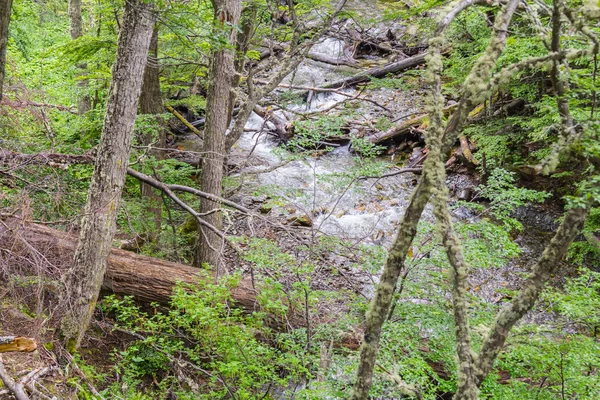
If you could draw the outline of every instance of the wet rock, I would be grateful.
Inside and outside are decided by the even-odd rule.
[[[536,228],[543,231],[552,232],[558,228],[558,224],[557,220],[560,216],[560,213],[540,205],[529,205],[516,208],[511,214],[510,216],[516,219],[524,225]]]
[[[255,195],[248,197],[243,198],[241,202],[244,206],[248,207],[252,207],[258,205],[256,204],[261,204],[268,200],[268,196],[264,194],[260,194],[262,195]]]
[[[259,195],[256,195],[251,197],[252,204],[253,203],[257,204],[260,203],[264,203],[267,199],[267,195],[263,194]]]
[[[471,200],[473,196],[473,192],[472,188],[468,187],[469,188],[464,188],[459,190],[456,195],[456,196],[458,200],[469,201]]]
[[[470,210],[466,207],[462,206],[458,207],[452,211],[453,216],[460,220],[466,220],[477,217],[476,216],[476,214],[475,214]]]
[[[476,188],[479,183],[477,178],[472,175],[466,174],[453,174],[455,175],[450,175],[446,181],[448,187],[451,195],[458,200],[467,201],[472,201],[476,192]]]

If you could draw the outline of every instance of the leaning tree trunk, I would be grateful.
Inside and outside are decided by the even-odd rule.
[[[75,40],[84,35],[83,34],[82,1],[81,0],[69,0],[69,9],[68,7],[70,26],[70,35],[72,40]],[[90,98],[87,94],[83,93],[80,98],[78,104],[78,114],[83,114],[91,109],[91,102]],[[87,80],[82,79],[77,82],[78,89],[82,92],[85,92],[88,86]],[[86,63],[83,63],[77,66],[80,71],[81,76],[83,72],[87,67]]]
[[[2,100],[4,79],[5,75],[6,50],[8,41],[8,31],[11,13],[12,0],[0,0],[0,101]]]
[[[226,47],[215,50],[212,57],[209,86],[206,109],[206,119],[204,135],[203,159],[201,177],[201,187],[202,191],[220,196],[222,191],[222,183],[225,155],[225,135],[229,121],[228,104],[235,77],[235,70],[234,65],[235,55],[231,48]],[[224,30],[228,29],[226,42],[233,47],[236,42],[236,26],[240,18],[241,10],[241,0],[213,0],[215,28],[217,34],[223,34]],[[219,269],[220,260],[223,241],[219,235],[203,226],[199,226],[199,230],[194,265],[199,266],[206,263]],[[220,203],[203,199],[200,208],[200,212],[208,223],[220,230],[221,224]]]
[[[140,110],[141,114],[154,115],[156,119],[156,134],[148,133],[141,134],[141,143],[145,146],[151,146],[159,148],[150,150],[148,154],[152,156],[157,160],[162,160],[164,157],[164,150],[160,150],[166,147],[166,134],[162,118],[163,108],[160,87],[158,56],[158,27],[155,25],[150,44],[148,61],[144,73],[143,84],[140,99]],[[148,230],[150,239],[153,243],[157,240],[160,233],[162,217],[162,200],[160,195],[151,185],[141,182],[141,195],[146,204],[146,210],[154,215],[154,226]]]
[[[374,297],[366,314],[364,339],[361,345],[359,364],[351,398],[353,400],[364,400],[368,398],[379,348],[379,342],[383,325],[387,317],[399,275],[403,271],[405,260],[417,231],[417,227],[424,209],[429,202],[430,195],[436,190],[435,185],[441,183],[436,178],[436,164],[442,164],[449,144],[454,142],[469,113],[478,101],[479,87],[489,79],[496,63],[503,51],[507,33],[507,28],[519,0],[511,0],[503,8],[494,28],[494,37],[484,53],[472,68],[463,85],[463,94],[456,111],[444,129],[442,125],[443,112],[441,102],[439,74],[441,70],[441,36],[445,28],[452,18],[444,24],[440,24],[436,32],[437,38],[430,40],[431,47],[436,49],[428,61],[433,87],[430,111],[433,123],[429,127],[427,137],[428,144],[431,150],[423,169],[421,180],[412,195],[399,227],[397,235],[390,251]],[[453,17],[469,5],[477,2],[477,0],[468,0],[457,5]]]
[[[62,334],[68,349],[72,351],[78,347],[88,325],[94,309],[106,269],[107,261],[116,228],[116,221],[129,158],[133,130],[142,83],[143,74],[155,19],[151,3],[139,0],[133,0],[125,2],[125,13],[119,38],[116,60],[112,70],[113,75],[103,128],[87,202],[81,223],[81,231],[71,270],[66,279],[66,305],[67,312],[63,319]]]

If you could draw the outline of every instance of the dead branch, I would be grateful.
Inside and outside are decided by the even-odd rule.
[[[370,81],[372,77],[379,78],[384,77],[389,74],[396,74],[405,70],[417,67],[425,63],[426,59],[427,53],[423,53],[415,56],[391,63],[381,67],[376,67],[349,77],[324,85],[323,88],[340,88],[352,86],[361,83]]]
[[[203,137],[202,133],[193,125],[188,121],[178,112],[171,106],[169,105],[165,105],[166,109],[172,113],[179,121],[183,123],[186,127],[200,138],[202,139]]]
[[[29,400],[29,396],[25,393],[23,385],[20,383],[16,383],[9,374],[5,370],[2,358],[0,357],[0,378],[4,383],[4,384],[14,395],[17,400]]]

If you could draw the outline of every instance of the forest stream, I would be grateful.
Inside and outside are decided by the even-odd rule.
[[[600,2],[561,0],[362,0],[160,1],[0,0],[0,400],[200,400],[479,400],[594,400],[600,397],[600,149],[598,54],[600,50]]]

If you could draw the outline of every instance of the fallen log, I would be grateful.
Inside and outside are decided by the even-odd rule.
[[[117,294],[134,296],[138,301],[168,303],[176,282],[196,283],[201,275],[199,269],[181,264],[158,259],[119,249],[113,249],[108,260],[108,266],[102,287],[106,291]],[[77,241],[77,236],[42,225],[33,223],[28,223],[16,218],[6,218],[0,226],[0,256],[3,268],[7,271],[11,269],[22,270],[26,260],[30,260],[35,257],[39,263],[39,255],[43,256],[44,262],[48,264],[42,270],[60,274],[65,272],[71,262]],[[242,279],[238,286],[231,291],[232,297],[237,306],[249,312],[258,311],[260,308],[256,300],[256,293],[250,279]]]
[[[37,345],[36,340],[32,338],[13,336],[2,336],[0,339],[0,353],[13,352],[32,352],[37,349]]]
[[[414,129],[416,129],[427,123],[428,115],[423,114],[402,122],[386,131],[382,131],[372,135],[367,138],[372,144],[377,144],[396,137],[410,133]],[[457,108],[457,104],[455,104],[444,108],[444,115],[448,115]]]
[[[323,88],[339,88],[351,86],[361,83],[370,81],[373,77],[377,78],[384,77],[389,74],[394,74],[424,64],[426,60],[427,52],[379,67],[376,67],[368,70],[343,79],[335,81],[323,86]]]
[[[320,62],[331,65],[337,66],[344,65],[356,68],[360,64],[355,60],[344,57],[341,58],[328,56],[320,53],[316,53],[310,52],[306,57],[314,61]]]

